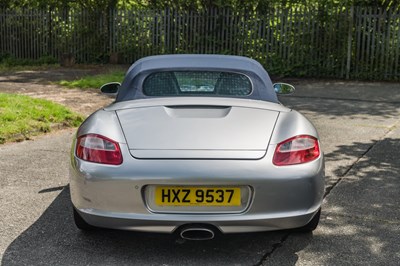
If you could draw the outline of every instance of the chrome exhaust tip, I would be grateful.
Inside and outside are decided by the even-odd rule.
[[[186,227],[180,231],[180,236],[182,239],[189,240],[210,240],[214,238],[215,234],[213,230],[207,228],[201,227]]]

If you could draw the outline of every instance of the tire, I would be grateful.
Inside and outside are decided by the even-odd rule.
[[[297,229],[296,231],[303,232],[310,232],[314,231],[317,227],[319,223],[320,219],[321,211],[321,207],[316,214],[314,216],[310,222],[304,226]]]
[[[91,231],[96,229],[97,228],[87,223],[81,216],[75,208],[73,208],[73,215],[75,224],[77,228],[83,231]]]

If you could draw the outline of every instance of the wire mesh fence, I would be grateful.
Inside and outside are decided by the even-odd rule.
[[[244,55],[258,60],[270,73],[278,75],[400,80],[400,11],[366,7],[343,7],[320,9],[301,7],[282,8],[277,6],[266,13],[259,13],[255,11],[236,11],[224,8],[216,8],[199,11],[180,11],[168,8],[163,10],[124,9],[104,11],[91,11],[82,9],[18,10],[0,10],[0,57],[10,56],[18,58],[38,59],[45,56],[60,58],[66,54],[72,55],[78,63],[108,62],[110,58],[121,63],[131,63],[142,57],[155,54],[196,53]]]

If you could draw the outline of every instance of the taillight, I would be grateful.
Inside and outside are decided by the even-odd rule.
[[[81,159],[86,161],[104,164],[118,165],[122,163],[122,156],[120,148],[118,143],[112,140],[100,135],[94,134],[89,134],[78,137],[76,145],[76,156]]]
[[[282,142],[277,145],[273,159],[273,164],[279,166],[292,165],[296,164],[300,164],[312,161],[318,158],[320,154],[320,150],[318,141],[315,137],[307,135],[299,135],[286,140]]]

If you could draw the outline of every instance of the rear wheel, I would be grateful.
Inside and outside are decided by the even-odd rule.
[[[309,232],[314,231],[317,227],[319,223],[320,219],[321,209],[319,209],[317,213],[314,216],[310,222],[304,226],[297,229],[297,231],[304,232]]]
[[[87,223],[81,216],[74,207],[73,210],[74,221],[77,228],[83,231],[88,231],[96,229],[97,228]]]

